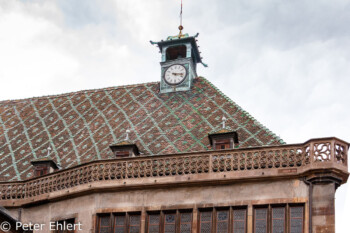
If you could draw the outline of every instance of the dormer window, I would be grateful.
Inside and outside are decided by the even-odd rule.
[[[112,151],[115,157],[117,158],[134,157],[139,155],[139,151],[137,145],[129,142],[123,141],[125,142],[121,142],[114,145],[111,145],[110,148]]]
[[[220,131],[209,134],[209,140],[211,145],[214,150],[218,150],[231,149],[236,148],[234,147],[238,146],[238,135],[237,133],[233,131],[229,131],[225,129],[220,130]]]
[[[187,47],[185,45],[181,45],[179,46],[169,47],[166,51],[166,61],[173,60],[181,58],[186,58],[187,52]]]
[[[58,170],[58,166],[56,164],[52,159],[48,158],[42,158],[30,162],[32,164],[34,168],[33,167],[34,176],[37,177],[45,175],[53,172],[57,170]]]
[[[215,146],[213,147],[217,150],[224,149],[228,149],[233,148],[234,143],[233,138],[229,138],[225,139],[216,139],[216,140],[214,139]]]
[[[111,149],[115,157],[117,158],[134,157],[139,155],[140,153],[138,148],[137,145],[131,142],[127,141],[123,141],[113,145],[109,146]]]
[[[42,166],[36,166],[34,169],[34,176],[36,177],[48,174],[49,172],[49,167],[45,165],[40,165]]]
[[[214,150],[219,150],[232,149],[236,147],[238,147],[238,133],[232,130],[228,127],[226,127],[226,123],[227,119],[225,116],[222,119],[222,128],[219,129],[213,132],[208,134],[209,140],[211,145]]]
[[[110,146],[110,148],[116,158],[133,157],[137,156],[139,155],[139,151],[137,145],[129,140],[129,137],[130,129],[126,130],[126,136],[124,141],[122,141]]]
[[[227,119],[224,115],[222,121],[222,128],[219,129],[211,133],[210,132],[208,136],[209,138],[210,144],[214,150],[219,150],[232,149],[236,147],[238,147],[238,136],[237,132],[234,131],[228,127],[226,127],[226,123]]]

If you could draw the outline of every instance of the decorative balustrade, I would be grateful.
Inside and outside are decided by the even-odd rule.
[[[261,169],[276,169],[302,167],[316,168],[318,164],[325,164],[331,166],[335,164],[347,173],[347,155],[349,146],[347,143],[336,138],[326,138],[324,139],[313,139],[303,144],[285,145],[279,146],[224,150],[172,155],[152,156],[96,161],[40,177],[18,182],[12,182],[0,183],[0,200],[17,200],[31,198],[38,196],[72,188],[81,185],[107,181],[135,179],[154,177],[158,178],[163,177],[180,176],[188,174],[196,174],[215,173],[245,171]]]

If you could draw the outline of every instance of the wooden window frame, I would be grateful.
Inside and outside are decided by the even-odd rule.
[[[219,222],[217,219],[217,215],[219,211],[223,211],[224,210],[228,211],[229,216],[228,217],[228,232],[233,233],[234,227],[234,211],[240,210],[244,210],[244,220],[240,220],[240,222],[244,222],[244,232],[246,233],[247,231],[247,215],[248,211],[247,206],[232,206],[230,207],[222,207],[208,208],[198,209],[197,229],[198,233],[202,232],[201,231],[201,213],[204,212],[210,212],[212,213],[211,228],[210,232],[212,233],[216,233],[217,231],[217,223]]]
[[[131,151],[129,150],[117,150],[119,151],[115,151],[115,157],[118,158],[124,158],[131,157]]]
[[[231,231],[229,231],[234,233],[233,230],[234,230],[235,222],[239,222],[244,222],[244,232],[247,232],[247,214],[248,212],[247,207],[232,207],[230,213],[232,213],[231,215],[230,222],[232,225]],[[234,218],[234,212],[237,211],[242,211],[246,212],[244,214],[244,220],[237,220],[235,221]]]
[[[302,222],[302,233],[306,232],[305,231],[305,205],[304,203],[292,204],[287,203],[285,204],[274,204],[257,206],[253,206],[253,233],[255,233],[256,215],[256,209],[263,208],[267,208],[267,233],[272,233],[273,231],[273,209],[276,208],[284,208],[284,233],[290,233],[291,229],[290,230],[291,224],[290,225],[291,218],[291,214],[290,212],[292,207],[300,207],[303,209]]]
[[[271,206],[267,206],[263,205],[265,206],[261,206],[254,208],[253,213],[254,211],[253,220],[253,232],[257,231],[256,230],[256,220],[258,220],[256,216],[256,210],[261,209],[266,209],[266,233],[270,232],[269,231],[269,211],[270,213],[269,208]]]
[[[182,209],[180,210],[173,210],[155,211],[151,211],[146,213],[146,221],[147,219],[145,226],[146,227],[145,232],[148,233],[149,233],[150,226],[149,217],[150,215],[159,214],[160,218],[159,223],[159,231],[160,233],[164,233],[165,231],[165,224],[166,226],[165,216],[168,214],[174,214],[175,216],[175,224],[174,222],[175,227],[175,231],[176,233],[180,233],[181,231],[181,214],[184,213],[190,213],[191,215],[191,220],[190,225],[191,223],[190,233],[192,233],[193,221],[193,210],[191,209]]]
[[[112,214],[111,218],[113,222],[112,224],[113,228],[112,229],[114,233],[117,227],[117,226],[121,226],[123,225],[117,225],[117,217],[125,217],[124,222],[123,229],[124,227],[124,232],[127,231],[128,219],[126,213],[115,213],[117,214]]]
[[[233,148],[233,144],[231,139],[229,138],[225,139],[216,139],[215,142],[215,148],[213,149],[218,150],[231,149]],[[222,148],[223,147],[225,148]]]
[[[37,165],[36,167],[35,165],[34,172],[34,176],[37,177],[45,175],[49,173],[49,171],[50,167],[46,165]]]
[[[109,225],[108,227],[111,231],[112,227],[111,229],[112,225],[112,214],[102,214],[98,215],[96,227],[96,233],[100,233],[101,231],[101,221],[103,217],[109,217]]]
[[[157,212],[147,212],[146,219],[146,228],[145,232],[148,233],[149,233],[150,227],[152,225],[156,225],[154,224],[150,224],[150,216],[153,215],[159,215],[159,220],[158,225],[159,233],[161,232],[162,221],[162,217],[161,214],[163,214],[159,211],[155,211]]]
[[[283,229],[284,227],[284,233],[288,232],[287,231],[287,223],[286,225],[287,219],[287,205],[283,205],[285,206],[271,206],[271,214],[270,212],[271,218],[270,216],[271,221],[270,226],[271,224],[271,231],[272,233],[274,228],[273,221],[275,219],[282,219],[280,218],[275,218],[273,217],[273,213],[275,209],[284,209],[284,218],[281,218],[284,220],[284,224]]]
[[[287,228],[289,233],[291,230],[291,219],[292,221],[291,213],[291,209],[294,207],[299,207],[303,208],[302,221],[302,228],[304,233],[305,229],[305,205],[292,205],[292,204],[287,207],[289,207],[287,211],[287,212],[289,216],[287,223],[288,223]]]
[[[178,223],[178,219],[181,217],[179,216],[177,211],[162,211],[163,213],[163,223],[161,229],[160,229],[162,233],[166,231],[165,230],[166,225],[174,225],[175,229],[175,231],[176,233],[180,232],[180,226],[176,223]],[[174,224],[167,224],[166,221],[166,215],[175,215],[175,220]]]
[[[179,232],[181,233],[181,229],[182,225],[183,224],[181,220],[182,214],[186,214],[190,213],[191,215],[190,222],[185,222],[183,223],[188,223],[186,224],[190,223],[190,233],[192,233],[193,221],[193,210],[191,209],[189,210],[180,210],[178,211],[179,215],[178,220]]]
[[[201,217],[201,213],[206,212],[211,212],[211,230],[210,232],[212,233],[215,228],[214,225],[215,227],[214,221],[215,217],[214,217],[216,213],[215,208],[207,208],[205,209],[199,209],[198,214],[198,219],[197,223],[198,233],[202,232],[201,231],[201,222],[202,224]]]
[[[135,216],[133,215],[139,216],[140,220],[139,225],[139,232],[141,232],[141,216],[142,216],[141,212],[120,212],[116,213],[112,213],[104,214],[105,213],[97,214],[96,230],[95,231],[96,233],[100,233],[101,231],[101,221],[102,217],[109,217],[109,229],[115,232],[116,224],[116,217],[119,216],[125,216],[125,228],[127,233],[131,232],[130,231],[130,227],[133,226],[138,226],[136,225],[130,225],[130,216]]]

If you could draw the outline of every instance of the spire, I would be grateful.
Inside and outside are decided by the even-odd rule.
[[[182,25],[182,20],[183,6],[182,0],[181,0],[181,4],[180,17],[180,26],[178,28],[180,31],[178,37],[178,38],[182,38],[183,36],[182,31],[184,28]]]

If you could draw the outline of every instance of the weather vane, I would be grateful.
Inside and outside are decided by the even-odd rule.
[[[180,30],[179,34],[179,38],[181,38],[183,36],[182,31],[184,27],[182,25],[182,20],[183,6],[182,0],[181,0],[181,4],[180,19],[180,23],[179,30]]]

